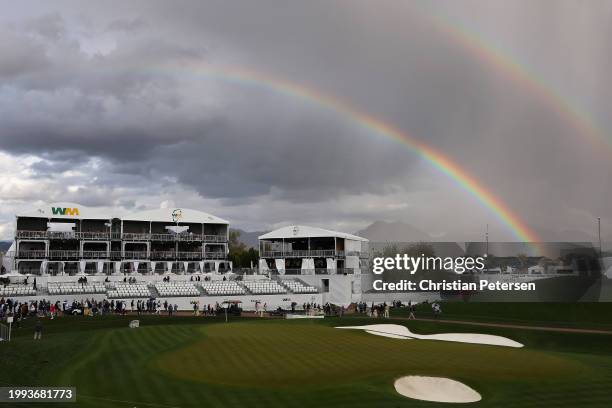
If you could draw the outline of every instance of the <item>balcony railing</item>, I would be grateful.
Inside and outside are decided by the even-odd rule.
[[[285,275],[335,275],[354,274],[356,270],[349,268],[333,269],[317,268],[315,269],[285,269],[284,272]],[[279,274],[279,271],[275,269],[271,269],[270,272],[273,274]]]
[[[171,260],[175,259],[186,260],[198,260],[203,259],[201,252],[197,251],[198,252],[192,251],[181,251],[177,252],[173,251],[152,251],[149,257],[153,260]]]
[[[295,250],[293,251],[262,251],[261,258],[277,258],[300,257],[344,257],[345,255],[344,251],[330,250]]]
[[[195,241],[214,242],[218,242],[223,243],[227,241],[227,236],[223,235],[205,235],[189,233],[172,234],[154,233],[149,235],[149,240],[154,241]]]
[[[204,257],[206,259],[214,259],[218,260],[225,259],[226,255],[225,252],[205,252]]]
[[[194,241],[212,243],[224,243],[228,240],[226,235],[207,235],[187,233],[172,234],[158,233],[148,234],[150,233],[129,233],[107,232],[93,232],[57,231],[25,231],[21,230],[16,232],[16,239],[52,239],[75,240],[103,240],[146,241]]]
[[[19,251],[18,254],[19,259],[20,258],[35,259],[43,259],[47,257],[47,254],[45,250],[29,250],[25,251]]]
[[[124,259],[135,260],[141,259],[160,260],[199,260],[204,259],[221,260],[226,258],[226,253],[222,251],[209,252],[205,252],[203,256],[201,251],[151,251],[149,255],[146,251],[110,251],[83,251],[83,253],[77,250],[49,250],[48,253],[44,250],[21,250],[16,253],[18,259],[76,260],[83,259],[101,259],[120,260]],[[6,257],[13,257],[16,252],[10,252],[5,254]]]
[[[150,240],[150,234],[146,233],[122,233],[121,236],[122,240],[127,241],[146,241]]]

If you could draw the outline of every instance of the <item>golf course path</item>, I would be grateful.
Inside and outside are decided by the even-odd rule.
[[[573,333],[598,334],[603,334],[612,335],[612,331],[608,330],[591,329],[571,328],[544,326],[523,325],[500,323],[481,322],[457,320],[441,319],[418,318],[413,320],[417,321],[436,322],[454,324],[471,325],[475,326],[492,327],[507,328],[531,330]],[[390,320],[397,320],[406,321],[411,319],[404,317],[391,317]]]

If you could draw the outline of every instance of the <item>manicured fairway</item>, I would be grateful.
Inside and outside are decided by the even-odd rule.
[[[189,318],[146,317],[141,319],[142,328],[133,330],[126,328],[129,318],[109,317],[101,319],[68,318],[46,323],[44,339],[36,343],[30,339],[30,328],[23,328],[10,344],[0,344],[0,384],[69,384],[77,387],[78,404],[65,404],[70,407],[366,407],[429,407],[447,405],[415,401],[397,395],[393,388],[393,379],[404,375],[419,374],[451,377],[467,384],[482,394],[483,400],[473,406],[494,407],[611,406],[612,400],[612,335],[541,333],[502,329],[474,328],[477,332],[504,335],[527,344],[523,349],[417,340],[398,340],[371,335],[364,332],[333,329],[335,325],[371,324],[373,320],[360,318],[328,319],[320,322],[246,319],[239,319],[226,324],[221,321]],[[457,331],[457,326],[422,322],[409,322],[410,330],[423,333]]]
[[[442,318],[447,319],[516,324],[598,329],[612,330],[612,303],[537,303],[521,302],[507,303],[453,301],[455,302],[443,302],[442,307]],[[434,315],[429,304],[418,304],[416,313],[418,317],[430,318]],[[400,317],[407,317],[409,312],[406,308],[391,311],[393,316]]]

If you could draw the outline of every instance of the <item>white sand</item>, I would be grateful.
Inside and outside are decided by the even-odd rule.
[[[420,339],[429,340],[450,341],[466,343],[492,345],[519,348],[524,345],[505,337],[493,335],[472,333],[445,333],[429,335],[421,335],[413,333],[405,326],[394,324],[373,324],[375,325],[354,326],[336,327],[342,329],[357,329],[364,330],[371,334],[387,337],[406,339]]]
[[[393,338],[398,339],[410,339],[410,337],[407,337],[403,335],[399,335],[395,334],[387,333],[376,331],[366,330],[367,333],[385,337]]]
[[[428,401],[452,403],[467,403],[476,402],[481,400],[481,395],[473,389],[462,383],[448,378],[438,377],[414,376],[406,376],[400,378],[395,381],[394,386],[397,392],[402,395],[410,398]]]

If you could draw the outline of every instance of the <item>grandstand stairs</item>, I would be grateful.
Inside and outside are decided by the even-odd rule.
[[[284,285],[283,279],[277,276],[272,277],[272,274],[269,279],[275,281],[280,285],[286,290],[288,294],[292,294],[294,293],[290,288],[290,287],[285,284]],[[293,279],[299,281],[304,284],[305,283],[298,279]]]
[[[196,284],[194,285],[200,294],[200,296],[206,296],[207,294],[207,293],[204,289],[201,284],[201,282],[195,282]]]
[[[148,287],[150,294],[151,292],[151,297],[157,299],[162,297],[157,290],[154,285],[149,285]]]
[[[292,279],[294,280],[305,286],[312,286],[301,279],[297,278]]]

